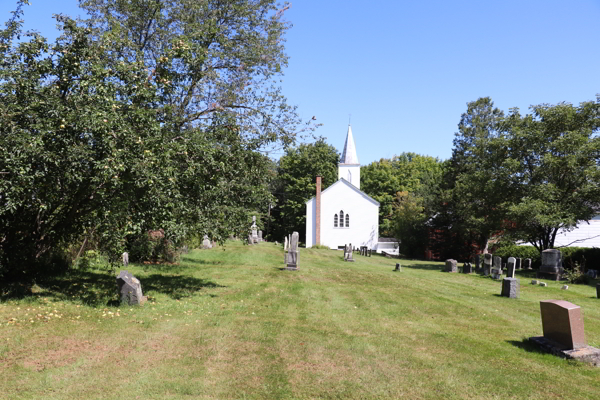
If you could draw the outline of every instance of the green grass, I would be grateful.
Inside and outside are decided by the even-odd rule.
[[[225,247],[191,252],[179,265],[133,265],[128,269],[140,279],[150,300],[142,307],[118,307],[114,277],[101,271],[81,271],[34,286],[30,295],[5,293],[0,304],[0,399],[318,399],[386,399],[395,398],[424,399],[593,399],[600,393],[600,369],[541,353],[524,339],[541,334],[539,300],[563,298],[582,307],[588,344],[600,348],[600,304],[592,285],[570,285],[568,291],[559,290],[563,283],[548,282],[548,288],[529,285],[531,278],[521,274],[521,295],[519,299],[500,298],[501,283],[476,275],[440,273],[441,263],[401,260],[402,272],[392,272],[397,260],[356,255],[354,264],[342,262],[342,251],[300,249],[298,271],[283,271],[283,249],[268,242],[253,247],[230,241]]]

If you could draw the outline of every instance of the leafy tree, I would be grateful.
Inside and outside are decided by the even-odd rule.
[[[513,238],[528,242],[541,251],[553,247],[557,232],[562,229],[573,229],[579,221],[589,220],[600,203],[600,138],[598,134],[600,127],[600,95],[595,102],[584,102],[577,106],[566,103],[551,105],[544,104],[531,107],[532,114],[521,116],[518,109],[512,109],[505,126],[510,157],[502,163],[507,172],[514,201],[508,206],[507,218],[514,223],[509,232]]]
[[[294,231],[299,231],[301,241],[305,240],[306,202],[316,194],[316,176],[322,176],[322,182],[321,187],[323,191],[337,180],[337,166],[340,156],[334,147],[326,143],[321,137],[316,143],[304,144],[297,147],[287,149],[285,155],[280,158],[278,165],[278,178],[274,187],[276,191],[274,195],[277,199],[277,204],[273,210],[273,236],[279,238]]]
[[[427,245],[428,235],[428,227],[426,223],[427,217],[423,203],[423,199],[409,192],[404,191],[397,193],[394,205],[394,209],[392,230],[394,237],[400,239],[399,248],[401,254],[408,257],[415,258],[423,255]]]
[[[361,189],[380,203],[380,214],[379,218],[380,236],[392,236],[394,231],[394,203],[398,192],[409,192],[428,199],[428,204],[439,185],[442,170],[440,161],[433,157],[420,155],[413,153],[403,153],[390,159],[383,159],[361,168]]]

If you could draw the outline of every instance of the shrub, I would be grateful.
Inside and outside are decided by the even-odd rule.
[[[576,284],[585,284],[589,283],[590,278],[583,271],[583,266],[577,263],[575,263],[564,270],[563,277],[567,279],[569,283]]]

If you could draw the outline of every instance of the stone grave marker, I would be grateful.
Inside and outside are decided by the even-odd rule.
[[[568,290],[569,286],[568,285],[564,285],[560,288],[563,290]]]
[[[547,300],[540,301],[543,336],[557,343],[565,349],[576,349],[586,345],[583,320],[580,307],[565,300]]]
[[[472,272],[472,268],[471,263],[467,262],[465,262],[463,266],[463,268],[462,272],[465,274],[470,274]]]
[[[484,253],[484,258],[483,275],[485,276],[489,276],[491,272],[492,264],[492,258],[493,258],[492,254],[488,253],[486,253],[485,255]]]
[[[597,283],[596,286],[597,294],[597,298],[599,298],[600,300],[600,283]]]
[[[298,270],[298,240],[299,236],[298,232],[293,232],[291,239],[289,248],[288,253],[288,259],[286,269],[289,270]]]
[[[519,280],[513,277],[508,277],[503,279],[502,290],[501,295],[505,297],[514,298],[519,298],[520,285]]]
[[[502,261],[501,257],[497,256],[493,257],[492,278],[496,280],[500,280],[502,277],[502,266],[501,268]]]
[[[530,270],[532,269],[532,260],[529,258],[524,260],[525,262],[525,269]]]
[[[514,257],[510,257],[508,258],[507,267],[507,277],[510,278],[515,278],[516,260]]]
[[[532,280],[531,283],[533,285],[538,285],[539,283],[539,281],[537,280]]]
[[[516,270],[521,270],[522,268],[522,259],[520,258],[516,258],[516,262],[515,267]]]
[[[351,243],[347,245],[345,251],[345,255],[344,260],[350,262],[354,262],[353,255],[353,248]]]
[[[289,245],[288,242],[288,238],[286,235],[284,238],[284,264],[286,264],[287,266],[288,260],[288,249]]]
[[[588,270],[586,273],[590,278],[595,279],[597,278],[597,270]]]
[[[125,253],[122,253],[123,266],[126,267],[127,267],[129,263],[128,252],[123,252]]]
[[[458,272],[457,261],[453,259],[447,259],[445,262],[445,271],[450,273],[454,273]]]
[[[400,271],[401,273],[401,264],[397,263],[394,270],[393,271],[395,272]]]
[[[481,265],[481,258],[479,254],[476,254],[475,257],[475,272],[478,273],[480,272],[481,268],[480,263]]]
[[[212,244],[207,235],[204,235],[203,244],[203,249],[211,249],[213,247]]]
[[[543,282],[540,282],[539,285],[543,287],[547,287],[547,283]]]
[[[562,259],[561,252],[556,249],[549,249],[542,251],[542,264],[536,276],[539,278],[551,279],[556,281],[560,280],[564,269],[562,265]]]
[[[116,281],[121,303],[131,305],[139,305],[144,303],[147,299],[142,293],[141,284],[139,280],[126,270],[122,270],[117,277]]]
[[[248,243],[249,245],[253,245],[254,242],[253,241],[252,235],[250,233],[248,236]]]

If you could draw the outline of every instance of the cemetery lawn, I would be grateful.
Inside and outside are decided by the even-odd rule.
[[[179,265],[132,265],[127,269],[140,279],[149,301],[140,307],[118,306],[114,276],[102,270],[79,271],[21,290],[2,287],[0,307],[0,399],[442,399],[595,399],[600,394],[600,369],[541,353],[525,339],[541,334],[539,300],[565,299],[582,307],[588,344],[600,348],[600,300],[595,298],[595,285],[571,285],[567,291],[560,290],[562,283],[548,282],[548,288],[529,285],[531,278],[522,273],[520,299],[500,298],[501,283],[476,275],[441,273],[441,263],[401,260],[402,272],[392,272],[397,261],[377,256],[366,258],[355,253],[355,263],[344,263],[342,251],[300,249],[298,271],[283,271],[283,248],[267,242],[252,247],[229,241],[225,246],[186,254]]]

